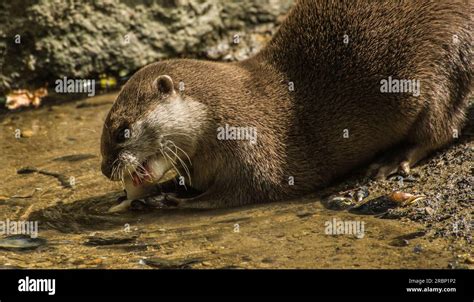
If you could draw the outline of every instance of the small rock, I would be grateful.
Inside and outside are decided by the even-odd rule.
[[[425,198],[425,196],[423,195],[415,195],[408,193],[397,191],[395,191],[388,195],[389,199],[394,202],[398,203],[402,206],[404,206],[408,205]]]
[[[434,213],[435,212],[434,209],[433,209],[430,207],[425,207],[424,209],[426,214],[432,216]]]
[[[355,196],[356,202],[360,202],[364,200],[365,198],[369,196],[369,191],[367,187],[366,186],[362,186],[364,187],[359,188],[356,193]]]
[[[417,254],[422,252],[423,248],[422,249],[421,245],[416,245],[415,247],[414,245],[413,252],[416,253],[417,253]]]
[[[161,258],[150,258],[148,259],[142,259],[138,262],[141,264],[147,265],[154,268],[163,269],[186,269],[191,268],[191,265],[197,263],[201,262],[201,259],[187,259],[173,260],[169,260]]]
[[[322,200],[323,205],[329,209],[334,210],[342,210],[346,209],[350,207],[354,204],[354,201],[350,198],[342,196],[330,196],[329,198]]]
[[[41,246],[46,244],[47,240],[40,238],[32,238],[27,235],[13,235],[0,239],[0,249],[13,250],[30,250],[35,249]]]

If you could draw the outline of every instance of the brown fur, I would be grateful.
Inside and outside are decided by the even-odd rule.
[[[179,80],[186,84],[182,97],[204,103],[208,113],[192,159],[193,187],[207,193],[193,201],[198,205],[200,201],[213,207],[232,206],[290,198],[314,191],[360,166],[369,163],[378,154],[395,147],[400,148],[396,160],[407,160],[411,166],[431,152],[452,141],[454,129],[461,130],[469,94],[473,87],[473,1],[344,1],[300,0],[293,8],[272,41],[257,56],[238,63],[221,63],[191,60],[173,60],[152,64],[137,72],[125,86],[108,116],[102,142],[105,166],[109,166],[120,150],[113,143],[112,134],[125,119],[132,124],[157,103],[157,95],[151,84],[159,75],[170,75],[176,87]],[[257,127],[257,145],[244,141],[216,140],[216,128],[224,125]],[[390,77],[402,79],[416,79],[421,81],[421,95],[417,97],[406,93],[380,93],[380,80]],[[342,137],[344,129],[349,130],[349,138]],[[295,91],[288,90],[290,80],[295,86]],[[349,39],[348,45],[343,43],[345,33]],[[289,177],[294,177],[294,185],[289,185]],[[453,35],[457,35],[458,43],[453,43]]]

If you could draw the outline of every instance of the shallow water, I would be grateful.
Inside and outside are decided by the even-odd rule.
[[[308,197],[301,200],[259,205],[235,209],[204,211],[148,210],[111,214],[106,212],[122,193],[121,185],[109,181],[101,174],[99,144],[103,120],[116,95],[108,94],[81,101],[0,116],[0,147],[2,154],[0,161],[0,220],[19,220],[38,221],[40,238],[48,240],[45,244],[31,250],[0,250],[0,267],[48,268],[290,268],[447,268],[456,256],[450,241],[444,238],[435,239],[424,236],[408,236],[408,241],[399,238],[424,229],[422,225],[413,221],[381,219],[370,215],[358,215],[342,211],[331,211],[322,206],[316,197]],[[359,239],[352,235],[326,235],[325,223],[335,219],[365,222],[364,237]],[[18,169],[32,167],[45,173],[30,171],[19,174]],[[19,128],[27,137],[16,138]]]

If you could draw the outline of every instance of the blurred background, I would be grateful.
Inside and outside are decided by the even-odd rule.
[[[115,82],[125,79],[142,66],[162,59],[181,57],[217,60],[241,60],[258,51],[269,39],[293,2],[292,0],[248,0],[234,1],[212,0],[125,0],[82,1],[20,0],[16,1],[0,1],[0,102],[5,102],[5,94],[14,89],[37,89],[41,87],[51,87],[56,79],[64,77],[102,79],[103,84],[115,85]]]

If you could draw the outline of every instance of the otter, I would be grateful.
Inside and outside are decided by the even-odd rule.
[[[368,165],[368,175],[381,179],[396,173],[410,173],[410,168],[434,151],[448,144],[461,131],[470,94],[473,86],[473,19],[474,1],[346,1],[300,0],[295,4],[271,41],[256,55],[243,61],[227,63],[187,59],[166,60],[148,65],[136,72],[123,87],[105,120],[101,141],[102,173],[113,181],[124,180],[137,191],[129,199],[135,198],[167,207],[190,208],[216,208],[291,199],[316,191],[355,170]],[[163,175],[170,170],[176,171],[176,178],[162,183]],[[150,186],[162,182],[157,193],[150,194]],[[195,193],[186,195],[181,194],[190,190]]]

